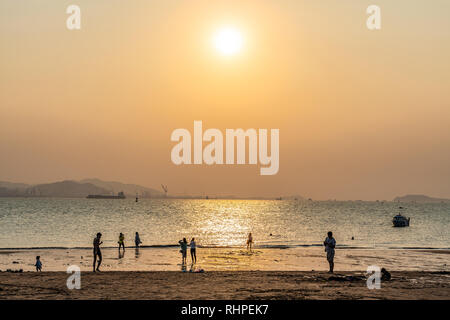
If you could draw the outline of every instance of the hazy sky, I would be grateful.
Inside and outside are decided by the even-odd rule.
[[[0,6],[0,180],[33,183],[92,177],[158,187],[162,183],[169,185],[169,193],[191,193],[277,196],[296,193],[315,199],[388,199],[407,193],[420,193],[450,198],[450,1],[426,1],[286,0],[231,1],[159,0],[89,0],[51,1],[1,0]],[[175,166],[170,160],[172,130],[179,128],[193,129],[193,120],[202,120],[204,128],[253,128],[280,129],[280,169],[276,176],[261,176],[255,165],[210,166]],[[221,56],[212,44],[213,35],[224,26],[233,26],[243,37],[242,50],[232,57]],[[371,31],[366,28],[366,9],[371,3],[381,6],[382,30]],[[81,30],[68,31],[66,9],[72,3],[81,7]]]

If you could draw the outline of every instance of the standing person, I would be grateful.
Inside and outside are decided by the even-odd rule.
[[[39,270],[39,272],[43,270],[41,270],[42,268],[42,264],[40,260],[40,256],[36,256],[36,261],[35,265],[37,273]]]
[[[123,233],[120,233],[119,236],[119,240],[118,242],[119,246],[119,250],[120,252],[120,248],[123,247],[124,252],[125,250],[124,241],[124,237]]]
[[[182,254],[182,264],[186,264],[187,257],[187,242],[186,238],[183,238],[183,240],[180,240],[179,243],[181,247],[180,253],[181,252]]]
[[[334,269],[334,259],[336,242],[332,235],[333,235],[331,231],[328,232],[328,237],[324,240],[325,251],[327,254],[327,260],[329,263],[329,269],[330,267],[329,273],[333,273]]]
[[[142,243],[140,239],[139,233],[137,231],[135,234],[135,244],[136,248],[140,246],[138,245]]]
[[[102,254],[100,248],[100,246],[103,242],[100,241],[102,235],[101,233],[97,233],[96,238],[94,238],[93,245],[93,253],[94,257],[93,262],[93,272],[100,271],[99,268],[101,264],[102,260]],[[98,259],[97,266],[96,268],[96,265],[97,257]]]
[[[196,263],[196,245],[195,238],[192,238],[192,239],[190,243],[190,252],[191,254],[192,264]]]
[[[249,248],[251,252],[252,249],[253,239],[251,231],[248,236],[247,245],[247,251]]]

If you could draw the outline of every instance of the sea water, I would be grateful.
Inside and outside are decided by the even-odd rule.
[[[21,268],[32,272],[35,255],[40,255],[44,265],[44,271],[63,271],[71,264],[79,265],[82,270],[90,270],[92,266],[92,241],[97,232],[102,232],[103,270],[177,270],[188,271],[200,268],[209,270],[328,270],[322,243],[328,231],[332,231],[337,242],[336,257],[336,270],[365,270],[370,265],[378,265],[393,270],[411,270],[448,271],[450,267],[450,251],[448,227],[450,223],[450,204],[439,203],[435,204],[347,201],[245,200],[223,200],[143,199],[136,203],[133,199],[98,199],[0,198],[0,270]],[[190,266],[191,260],[188,252],[188,265],[181,265],[178,240],[196,238],[198,262],[195,266]],[[402,213],[411,219],[410,227],[395,229],[392,225],[392,217],[400,211],[399,206],[403,206]],[[120,232],[125,233],[126,252],[118,252],[118,237]],[[246,250],[246,242],[249,231],[253,233],[254,247],[252,251]],[[137,249],[133,248],[135,232],[139,232],[143,247]]]

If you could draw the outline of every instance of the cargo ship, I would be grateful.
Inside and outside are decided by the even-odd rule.
[[[116,195],[88,195],[87,198],[90,199],[124,199],[126,198],[124,192],[120,192]]]

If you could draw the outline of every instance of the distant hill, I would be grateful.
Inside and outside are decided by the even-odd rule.
[[[29,185],[21,183],[4,182],[0,180],[0,197],[58,197],[83,198],[90,194],[109,195],[123,191],[127,197],[132,198],[138,193],[140,198],[151,198],[149,197],[159,198],[164,197],[163,193],[156,190],[138,185],[128,184],[112,181],[103,181],[99,179],[85,179],[81,181],[76,181],[68,180],[51,183],[33,185]]]
[[[427,203],[433,203],[450,202],[450,199],[439,198],[435,198],[424,195],[404,195],[406,196],[397,197],[392,201],[399,202],[408,202]]]
[[[23,190],[31,186],[31,185],[26,184],[22,183],[14,183],[12,182],[0,181],[0,188],[12,189],[19,190]]]
[[[120,182],[112,181],[103,181],[99,179],[85,179],[78,182],[83,183],[89,183],[102,188],[108,190],[109,194],[113,193],[116,194],[121,191],[124,192],[127,197],[135,197],[137,192],[140,197],[144,198],[159,197],[163,197],[164,195],[163,193],[154,189],[138,185],[132,184],[125,184]]]
[[[14,189],[9,189],[4,187],[0,187],[0,197],[17,197],[24,196],[24,190]]]
[[[15,197],[22,196],[25,194],[25,190],[31,186],[23,183],[15,183],[3,181],[0,181],[0,197]]]
[[[111,194],[108,190],[99,187],[89,183],[81,183],[74,181],[67,180],[65,181],[57,182],[53,183],[43,184],[36,185],[26,189],[24,193],[28,196],[55,197],[83,198],[90,194],[102,194],[106,195]]]

